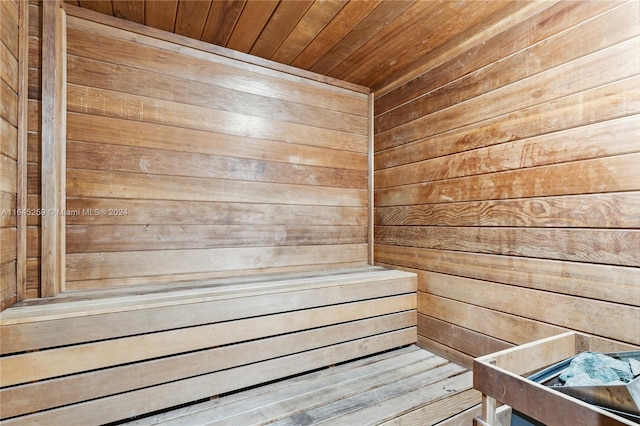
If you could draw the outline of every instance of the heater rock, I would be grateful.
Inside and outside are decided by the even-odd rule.
[[[566,386],[591,386],[607,384],[618,381],[625,383],[631,382],[634,376],[628,363],[605,355],[592,352],[584,352],[573,359],[568,368],[563,371],[560,378]]]

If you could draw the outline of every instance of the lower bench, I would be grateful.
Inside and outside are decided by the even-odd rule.
[[[320,273],[270,276],[181,284],[170,287],[142,287],[114,293],[83,293],[19,304],[0,313],[1,348],[0,369],[0,415],[3,425],[24,424],[93,424],[114,422],[278,379],[416,342],[416,278],[414,274],[374,267]]]

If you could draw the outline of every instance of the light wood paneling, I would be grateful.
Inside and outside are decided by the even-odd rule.
[[[639,38],[635,37],[594,53],[563,64],[546,71],[501,87],[452,106],[429,114],[377,134],[377,149],[381,150],[458,128],[467,124],[481,121],[570,95],[628,78],[637,76],[636,70],[640,67],[640,59],[634,55],[628,56],[628,52],[637,48]],[[601,73],[593,73],[592,69],[600,69]],[[491,108],[482,108],[487,105],[496,105]],[[434,123],[428,126],[424,123]]]
[[[157,283],[174,279],[275,271],[366,264],[367,256],[367,95],[265,69],[159,39],[68,16],[68,89],[67,194],[69,205],[67,236],[67,289],[92,288],[133,283],[146,279]],[[200,32],[206,21],[189,21],[186,16],[209,4],[178,5],[176,32]],[[276,12],[284,18],[304,13],[311,4],[283,5]],[[272,49],[264,38],[255,42],[256,49]],[[34,246],[39,234],[32,232]]]
[[[189,104],[247,115],[257,116],[270,119],[290,122],[327,129],[339,130],[349,133],[362,134],[363,124],[368,120],[364,117],[329,110],[312,105],[301,105],[292,101],[269,99],[239,90],[235,90],[146,71],[79,57],[69,56],[70,82],[78,85],[96,87],[112,91],[119,91],[157,99]],[[140,80],[148,80],[149,84],[142,86],[134,83]],[[76,68],[81,69],[79,73],[73,72]]]
[[[70,214],[65,218],[82,225],[109,225],[91,230],[109,233],[109,227],[140,225],[138,232],[150,223],[179,226],[205,225],[220,230],[232,225],[269,252],[284,244],[361,244],[366,227],[367,123],[367,96],[229,59],[145,35],[145,29],[133,33],[69,17],[69,83],[70,108],[82,104],[83,111],[68,113]],[[40,102],[41,8],[36,2],[30,6],[30,74],[28,191],[30,208],[40,209]],[[94,195],[76,197],[75,185],[90,172],[131,172],[120,197],[112,191],[104,198]],[[158,178],[172,186],[183,176],[198,193],[204,184],[215,201],[194,201],[175,192],[180,201],[170,199],[171,195],[144,196],[144,201],[129,196],[146,192],[145,186]],[[31,296],[39,291],[40,216],[29,216],[27,283]],[[126,115],[116,108],[106,115],[85,114],[108,111],[85,103],[96,96],[124,96],[131,107]],[[144,19],[156,19],[172,31],[177,15],[161,12],[172,2],[146,2]],[[121,14],[123,18],[139,22],[140,10],[134,4],[113,6],[100,12]],[[221,248],[220,240],[204,238],[193,247]],[[136,283],[153,277],[131,277],[120,282],[105,278],[104,284]],[[190,232],[174,234],[172,248],[187,248],[182,241]],[[101,209],[127,211],[126,216],[100,215]],[[309,233],[283,226],[308,223]],[[202,35],[221,30],[206,21]],[[194,121],[194,107],[210,117]],[[155,250],[161,240],[150,238],[148,249]],[[93,287],[100,281],[82,282],[79,287]],[[302,204],[291,202],[295,194],[303,195]],[[225,12],[228,4],[219,3],[211,6]],[[280,266],[277,270],[300,269],[303,266]],[[82,2],[80,6],[92,8],[99,5]],[[237,241],[245,247],[248,240],[243,238]],[[129,244],[120,239],[121,249]],[[84,210],[99,215],[83,215]],[[335,225],[335,231],[322,233]],[[223,240],[233,241],[228,233]],[[80,234],[70,231],[72,239]],[[147,82],[158,81],[152,88]],[[105,160],[104,167],[94,167]],[[251,185],[238,186],[241,181]]]
[[[391,121],[403,121],[403,113],[407,115],[405,122],[420,115],[419,110],[426,107],[429,100],[439,99],[449,90],[443,90],[442,85],[454,82],[459,86],[468,85],[464,90],[456,91],[456,96],[478,93],[480,82],[495,87],[541,71],[575,58],[621,41],[632,35],[634,15],[637,11],[637,5],[629,4],[624,8],[616,9],[613,16],[596,16],[612,7],[601,2],[557,2],[526,20],[470,49],[467,55],[455,57],[433,69],[428,76],[423,75],[380,97],[378,105],[378,114],[394,109],[392,113],[379,117],[377,123],[380,129],[393,127]],[[564,30],[581,23],[584,33]],[[613,32],[611,25],[617,21],[626,24]],[[505,68],[512,67],[509,73],[501,76]],[[453,98],[450,104],[459,103]],[[590,16],[597,18],[589,21]],[[582,35],[576,39],[577,33]]]
[[[639,344],[636,324],[640,322],[639,240],[640,182],[637,166],[640,161],[640,30],[638,2],[593,2],[559,2],[523,15],[495,34],[457,51],[452,45],[448,59],[396,87],[386,89],[376,97],[375,140],[375,259],[379,265],[390,265],[419,273],[419,333],[422,344],[462,362],[505,346],[519,344],[567,330],[577,330],[619,342]]]
[[[471,124],[381,151],[377,153],[375,158],[376,170],[379,170],[411,162],[413,152],[417,161],[448,155],[520,139],[558,131],[628,116],[640,113],[640,79],[636,76],[569,96],[480,122]],[[564,120],[557,120],[557,114],[562,114]],[[580,104],[580,109],[575,108],[575,104]]]

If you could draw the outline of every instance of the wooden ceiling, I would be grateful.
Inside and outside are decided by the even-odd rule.
[[[493,15],[509,13],[525,2],[516,0],[330,0],[126,0],[64,0],[69,3],[139,23],[325,75],[376,89],[385,86],[422,57],[447,42],[463,37],[476,26],[480,26]]]

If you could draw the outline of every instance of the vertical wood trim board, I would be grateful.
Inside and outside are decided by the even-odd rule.
[[[58,1],[43,2],[42,73],[42,131],[42,168],[41,199],[42,211],[46,213],[41,215],[41,296],[52,297],[64,289],[65,250],[64,239],[64,222],[65,168],[66,134],[65,127],[66,70],[65,46],[66,42],[65,31],[64,11]]]
[[[640,177],[637,166],[640,149],[640,21],[639,2],[610,2],[553,3],[513,20],[462,50],[453,47],[448,59],[419,76],[411,75],[400,85],[376,96],[375,127],[375,263],[419,273],[419,340],[434,352],[465,361],[492,352],[497,347],[518,344],[572,329],[623,343],[640,344],[640,222]]]
[[[373,94],[370,94],[368,107],[369,117],[369,126],[368,133],[369,137],[368,144],[368,188],[369,192],[368,203],[368,235],[369,255],[368,253],[369,264],[373,265],[374,261],[374,191],[375,187],[374,176],[374,140],[375,136],[374,119],[375,99]]]
[[[41,94],[41,50],[42,28],[42,5],[29,2],[29,13],[28,32],[29,38],[28,47],[28,91],[27,120],[26,127],[28,135],[26,165],[26,178],[27,208],[36,210],[41,208],[40,190],[41,144],[40,132],[41,122],[40,106]],[[27,238],[26,249],[27,254],[26,265],[26,298],[36,298],[40,296],[40,223],[40,217],[36,215],[26,217],[27,233],[38,236],[36,239]]]
[[[169,37],[117,19],[85,19],[86,12],[69,6],[67,22],[67,117],[66,202],[69,207],[66,219],[66,289],[90,289],[232,275],[346,267],[367,264],[372,251],[370,244],[370,193],[368,173],[371,113],[368,94],[272,69],[204,50],[177,37]]]
[[[19,67],[19,78],[18,119],[17,126],[18,130],[17,169],[17,195],[16,206],[19,211],[27,210],[27,167],[28,145],[28,68],[29,46],[29,4],[27,0],[21,0],[19,4],[20,10],[20,30],[18,63]],[[27,296],[26,278],[27,256],[27,216],[22,214],[16,217],[17,235],[17,254],[16,267],[17,301],[24,300]]]

